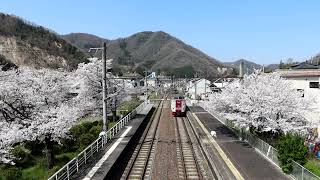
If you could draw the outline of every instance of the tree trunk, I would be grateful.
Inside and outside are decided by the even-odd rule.
[[[116,122],[117,120],[116,109],[117,111],[117,99],[114,99],[114,106],[112,110],[113,118],[113,122]]]
[[[116,111],[115,107],[113,110],[112,108],[112,112],[113,118],[112,117],[114,123],[115,122],[117,121]]]
[[[52,140],[51,141],[51,136],[49,135],[45,137],[46,151],[48,166],[49,170],[50,169],[53,167],[54,163],[54,157],[53,148],[54,144]]]

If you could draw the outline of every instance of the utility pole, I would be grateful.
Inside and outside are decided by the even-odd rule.
[[[149,71],[144,71],[145,73],[145,85],[147,88],[147,72]]]
[[[144,71],[145,73],[145,80],[146,94],[146,100],[148,100],[148,88],[147,79],[148,71]]]
[[[195,86],[194,84],[195,90],[195,101],[197,98],[197,81],[195,81]]]
[[[207,83],[208,69],[206,68],[205,82],[205,97],[206,95],[206,90],[207,86],[206,88]]]
[[[118,101],[116,97],[113,101],[113,108],[112,112],[113,118],[113,122],[116,122],[117,120],[117,113],[116,115],[117,109],[117,103]]]
[[[207,80],[205,78],[205,94],[206,96],[206,92],[207,86],[206,88],[207,84]]]
[[[107,43],[103,42],[103,50],[102,54],[103,66],[103,97],[103,131],[106,132],[107,132],[108,128],[108,124],[107,111],[107,93],[108,95],[107,88],[107,82],[106,71],[107,73],[106,66],[106,44]]]

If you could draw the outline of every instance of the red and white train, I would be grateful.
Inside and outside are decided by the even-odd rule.
[[[186,116],[186,101],[183,96],[175,96],[171,101],[171,108],[172,114],[174,117],[179,116]]]

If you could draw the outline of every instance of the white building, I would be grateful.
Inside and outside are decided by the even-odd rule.
[[[199,79],[194,79],[190,81],[189,82],[187,86],[186,91],[187,96],[188,96],[192,99],[205,99],[208,95],[208,94],[212,93],[211,89],[210,88],[211,81],[205,79],[201,79],[197,78]]]
[[[320,69],[315,69],[319,67],[304,63],[300,63],[299,65],[295,66],[291,69],[287,70],[283,70],[281,69],[277,71],[282,75],[280,76],[291,82],[292,85],[294,89],[296,89],[301,92],[303,97],[306,98],[311,98],[315,101],[315,105],[311,106],[310,107],[310,112],[305,113],[305,117],[309,120],[315,122],[319,122],[320,124],[320,90],[319,86],[320,78]]]
[[[153,72],[146,77],[140,77],[142,78],[135,81],[136,85],[141,86],[145,86],[146,83],[148,85],[146,86],[152,87],[156,87],[158,84],[158,80],[155,72]]]

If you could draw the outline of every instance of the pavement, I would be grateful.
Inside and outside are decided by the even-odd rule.
[[[247,180],[274,180],[291,179],[290,177],[282,172],[281,169],[274,164],[254,148],[244,141],[240,141],[238,137],[225,125],[218,120],[209,113],[202,108],[197,106],[189,107],[189,108],[198,118],[203,124],[208,131],[215,131],[217,136],[213,138],[218,144],[240,173],[243,178]]]

